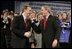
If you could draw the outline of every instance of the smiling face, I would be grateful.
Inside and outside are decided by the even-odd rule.
[[[48,10],[46,9],[44,8],[46,7],[41,7],[41,12],[43,16],[46,16],[48,14]]]
[[[62,19],[66,19],[67,18],[67,14],[66,13],[62,13]]]
[[[28,17],[31,12],[31,9],[32,8],[28,7],[27,8],[25,11],[25,12],[27,15]]]
[[[4,15],[6,17],[10,14],[7,12],[5,12]]]
[[[42,14],[38,15],[38,21],[40,22],[42,20],[43,16],[41,15]]]
[[[59,20],[62,20],[62,17],[60,13],[58,16]]]

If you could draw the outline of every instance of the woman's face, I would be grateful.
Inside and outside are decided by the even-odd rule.
[[[62,18],[61,14],[59,14],[59,18],[61,21]]]
[[[4,15],[6,18],[8,16],[8,12],[5,12]]]
[[[66,19],[67,16],[66,13],[63,13],[62,16],[63,19]]]
[[[35,18],[35,13],[31,13],[29,17],[30,18]]]
[[[38,21],[41,21],[42,17],[42,15],[39,15],[38,17]]]

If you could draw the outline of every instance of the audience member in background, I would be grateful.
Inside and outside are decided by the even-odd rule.
[[[61,14],[62,18],[61,26],[62,30],[60,36],[60,41],[59,39],[61,48],[69,48],[69,39],[70,33],[70,29],[71,25],[70,27],[70,20],[69,22],[67,12],[64,12]]]
[[[35,38],[37,42],[36,48],[42,48],[42,34],[41,33],[39,34],[35,32]],[[42,14],[40,13],[38,13],[37,16],[37,21],[39,22],[35,23],[37,26],[41,23],[40,22],[43,18]]]
[[[6,8],[5,11],[3,11],[2,24],[2,34],[3,32],[5,37],[6,43],[6,47],[9,48],[11,47],[10,43],[11,39],[11,35],[10,28],[11,20],[12,19],[8,18],[9,12]]]
[[[19,16],[19,14],[18,13],[14,13],[14,16]]]
[[[34,30],[31,28],[31,32],[32,34],[30,38],[29,37],[30,48],[36,48],[36,42]],[[29,17],[30,19],[33,18],[35,22],[36,20],[36,12],[33,10],[32,9]]]
[[[70,31],[69,41],[69,45],[68,45],[71,49],[71,11],[69,11],[68,14],[68,20],[70,24],[69,23],[70,29],[69,27]]]
[[[2,20],[3,22],[3,16],[4,12],[2,12],[1,17],[1,48],[6,48],[6,44],[5,35],[3,31],[3,25],[4,27]]]
[[[11,12],[10,10],[8,18],[9,17],[12,21],[14,17],[14,14],[12,10]]]

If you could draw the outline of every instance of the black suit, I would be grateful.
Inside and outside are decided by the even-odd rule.
[[[1,18],[1,48],[6,48],[6,43],[5,36],[3,28],[4,25],[2,21],[3,21],[3,18]]]
[[[48,19],[47,20],[46,25],[46,29],[44,31],[43,22],[44,24],[43,20],[41,21],[38,27],[34,24],[36,23],[32,23],[32,26],[34,30],[38,33],[42,33],[42,47],[45,48],[51,48],[52,47],[52,43],[54,39],[58,39],[59,37],[60,30],[59,21],[57,17],[53,16],[50,15]]]
[[[3,49],[5,44],[6,44],[6,47],[9,48],[10,48],[11,36],[10,28],[11,20],[11,19],[7,17],[7,18],[6,22],[5,19],[1,18],[1,35],[2,39],[1,37],[1,43],[3,45],[1,45]],[[4,21],[4,22],[3,23],[3,21]],[[8,22],[8,23],[7,24],[7,22]],[[4,27],[5,26],[7,27]]]
[[[11,44],[13,48],[28,48],[29,41],[27,40],[30,40],[26,37],[24,35],[25,32],[30,31],[31,25],[30,27],[30,22],[31,21],[27,20],[27,26],[26,28],[26,24],[22,15],[21,16],[15,17],[12,23],[12,44]]]

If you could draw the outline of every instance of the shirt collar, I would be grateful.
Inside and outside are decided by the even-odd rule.
[[[49,13],[46,17],[47,20],[48,18],[50,14]]]
[[[24,12],[23,11],[22,15],[25,21],[26,17]]]

